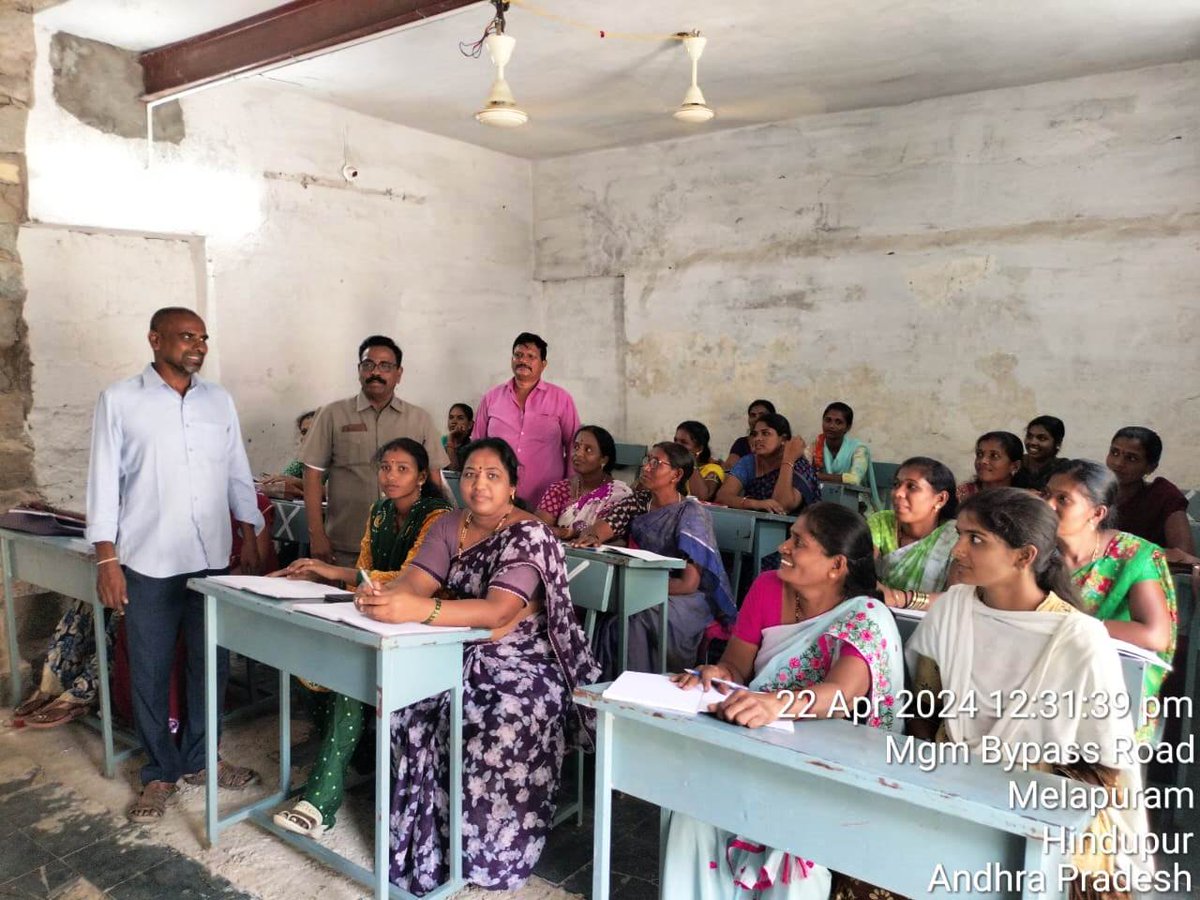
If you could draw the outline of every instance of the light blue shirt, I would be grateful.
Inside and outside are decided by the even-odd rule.
[[[232,542],[230,514],[260,531],[266,525],[257,507],[252,476],[232,398],[224,388],[193,375],[191,388],[182,396],[165,382],[150,364],[141,374],[111,385],[101,393],[95,410],[87,490],[87,540],[93,543],[112,541],[123,564],[143,575],[159,578],[228,567]]]

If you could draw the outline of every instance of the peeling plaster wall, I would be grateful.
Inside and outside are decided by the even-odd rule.
[[[360,115],[314,100],[275,90],[253,79],[206,90],[182,101],[187,136],[177,145],[156,144],[154,164],[146,169],[146,141],[123,138],[88,127],[53,103],[49,32],[38,28],[37,102],[29,118],[30,219],[69,231],[103,230],[131,240],[119,250],[125,265],[120,294],[137,299],[139,313],[177,300],[175,284],[162,282],[157,250],[136,258],[138,238],[192,238],[195,307],[203,310],[213,340],[204,373],[232,390],[256,471],[278,471],[294,454],[294,417],[300,411],[356,392],[355,354],[359,340],[371,333],[391,334],[405,350],[401,397],[426,407],[439,423],[453,401],[476,402],[484,389],[508,371],[507,343],[493,354],[464,352],[482,330],[507,336],[526,328],[531,315],[532,225],[530,163]],[[126,322],[128,309],[113,310],[107,292],[44,290],[30,294],[29,304],[41,306],[30,340],[50,397],[60,393],[73,361],[50,326],[59,319],[106,319],[97,332],[136,327],[139,337],[107,347],[97,339],[94,352],[111,354],[105,369],[135,373],[149,360],[144,323]],[[52,404],[39,412],[37,451],[39,472],[61,466],[46,454],[81,453],[87,435],[74,414],[56,415]],[[58,264],[73,263],[69,278],[77,285],[112,271],[83,254],[62,256],[50,241],[34,236],[27,265],[48,274]],[[352,186],[340,178],[346,134],[351,160],[362,174]],[[83,482],[59,471],[60,498]],[[88,407],[103,384],[76,383]]]
[[[621,298],[627,383],[610,370],[596,373],[592,394],[623,396],[629,420],[620,438],[651,441],[667,436],[683,417],[707,422],[719,453],[742,431],[746,404],[757,396],[770,397],[811,442],[824,404],[840,398],[856,409],[855,433],[884,461],[924,452],[946,460],[960,477],[970,477],[973,440],[983,431],[1002,427],[1019,432],[1034,414],[1057,414],[1068,423],[1064,453],[1101,459],[1117,426],[1136,423],[1156,428],[1167,446],[1160,471],[1186,486],[1200,485],[1200,370],[1196,300],[1200,289],[1200,61],[834,115],[534,163],[535,278],[546,281],[542,314],[550,332],[576,316],[579,303],[598,321],[617,311],[591,283],[625,278]],[[578,328],[565,352],[592,354],[594,333]]]

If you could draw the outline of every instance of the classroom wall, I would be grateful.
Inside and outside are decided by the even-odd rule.
[[[1115,428],[1144,423],[1161,432],[1167,448],[1160,471],[1186,486],[1200,485],[1200,354],[1197,350],[1198,240],[1200,233],[1200,61],[838,114],[539,162],[534,165],[535,278],[544,283],[546,330],[561,336],[551,352],[587,358],[597,345],[595,331],[565,327],[585,306],[590,320],[618,319],[617,346],[600,348],[623,366],[596,370],[588,391],[624,402],[620,437],[648,441],[670,436],[678,419],[697,418],[710,425],[721,453],[744,427],[745,405],[758,395],[772,399],[811,442],[825,402],[843,399],[856,409],[855,433],[884,461],[927,452],[948,462],[960,478],[972,476],[973,440],[986,429],[1022,430],[1034,414],[1056,414],[1068,423],[1064,453],[1102,459]],[[623,278],[619,296],[604,288]]]
[[[254,469],[277,471],[293,454],[294,417],[300,411],[357,391],[355,356],[359,340],[371,333],[389,333],[405,351],[401,396],[426,407],[440,423],[452,401],[476,402],[486,387],[508,374],[507,338],[525,328],[532,315],[531,184],[529,162],[377,120],[248,80],[207,90],[182,101],[187,136],[178,144],[157,144],[148,169],[146,141],[102,132],[67,113],[54,102],[49,32],[39,28],[35,105],[29,117],[30,218],[48,230],[21,236],[30,287],[26,310],[35,370],[35,415],[31,420],[40,484],[57,502],[80,502],[92,404],[105,382],[120,372],[137,373],[151,357],[144,339],[149,311],[188,295],[185,275],[162,279],[163,242],[185,240],[191,251],[193,300],[214,336],[204,374],[223,383],[235,396]],[[361,175],[351,186],[341,177],[346,146]],[[79,323],[68,337],[58,329],[63,319]],[[130,329],[130,340],[108,339]],[[496,352],[475,352],[481,341]]]

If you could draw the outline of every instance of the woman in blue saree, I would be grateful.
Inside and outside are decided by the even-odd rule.
[[[655,444],[643,461],[639,491],[617,504],[576,542],[582,546],[591,546],[617,539],[628,539],[630,546],[687,561],[684,569],[672,572],[668,585],[669,600],[667,647],[667,668],[677,669],[692,665],[705,628],[715,620],[730,623],[736,615],[736,607],[716,542],[710,515],[696,499],[682,495],[693,469],[693,457],[685,448],[671,441]],[[629,621],[627,648],[627,668],[636,671],[659,671],[658,649],[661,614],[657,608],[634,615]],[[616,674],[617,618],[604,621],[598,639],[598,657],[607,678]]]

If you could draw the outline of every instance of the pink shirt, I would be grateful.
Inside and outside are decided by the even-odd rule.
[[[782,620],[783,585],[776,571],[770,570],[764,572],[753,582],[744,599],[733,628],[733,635],[756,647],[761,647],[763,630],[780,625]],[[848,653],[863,659],[870,669],[870,664],[854,646],[827,633],[818,637],[817,646],[820,655],[818,669],[826,674],[842,653]]]
[[[519,463],[517,494],[532,508],[551,484],[569,475],[568,461],[575,433],[581,425],[572,396],[564,389],[541,379],[526,398],[524,410],[517,401],[513,378],[487,391],[477,407],[472,440],[487,437],[502,438],[514,449]]]

